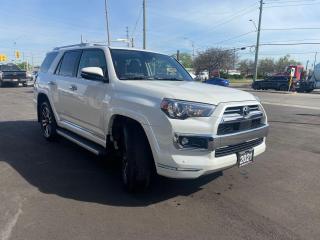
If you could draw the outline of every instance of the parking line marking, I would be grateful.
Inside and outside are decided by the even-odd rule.
[[[305,106],[301,105],[295,105],[275,103],[262,101],[263,104],[271,105],[282,106],[289,107],[300,108],[314,110],[320,110],[320,107]]]

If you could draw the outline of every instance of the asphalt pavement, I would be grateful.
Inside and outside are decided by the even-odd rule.
[[[234,167],[219,174],[209,175],[196,180],[182,181],[158,178],[151,190],[145,194],[130,195],[122,190],[118,165],[113,162],[106,162],[64,139],[49,144],[41,137],[32,100],[32,88],[0,88],[0,239],[4,240],[83,239],[228,239],[319,239],[320,231],[320,94],[292,94],[252,92],[261,98],[267,112],[271,128],[267,143],[267,151],[252,164],[241,168]]]

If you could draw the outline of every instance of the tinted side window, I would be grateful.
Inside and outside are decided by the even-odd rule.
[[[71,77],[75,76],[78,68],[79,60],[81,55],[81,51],[79,50],[75,51],[69,51],[65,52],[63,57],[61,61],[57,70],[57,74],[64,76]]]
[[[41,63],[40,72],[47,72],[56,56],[57,56],[58,52],[51,52],[47,54],[42,64]]]
[[[78,75],[80,78],[80,73],[82,68],[89,67],[99,67],[103,70],[105,77],[107,74],[107,66],[104,52],[102,50],[94,49],[92,50],[85,50],[83,51],[79,65]]]

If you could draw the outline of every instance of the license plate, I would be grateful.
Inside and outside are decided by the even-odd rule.
[[[19,80],[17,79],[12,79],[12,81],[17,82]]]
[[[254,153],[253,149],[249,149],[251,150],[245,150],[247,151],[240,152],[237,154],[238,166],[241,167],[242,167],[253,162],[254,154]]]

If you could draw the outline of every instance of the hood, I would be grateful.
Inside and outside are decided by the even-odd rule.
[[[256,100],[256,98],[251,94],[244,91],[238,90],[232,88],[224,87],[197,82],[190,81],[160,81],[126,80],[125,84],[131,85],[131,87],[137,88],[142,91],[146,94],[149,92],[154,96],[156,95],[162,98],[170,98],[182,100],[191,101],[214,104],[216,105],[223,102],[228,102],[245,101]]]

